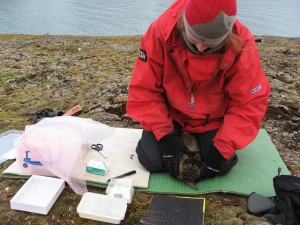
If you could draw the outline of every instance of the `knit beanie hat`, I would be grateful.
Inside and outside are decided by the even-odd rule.
[[[235,21],[237,12],[236,8],[236,0],[187,0],[187,2],[183,13],[183,17],[186,35],[194,41],[207,45],[219,45],[228,35],[232,29]]]

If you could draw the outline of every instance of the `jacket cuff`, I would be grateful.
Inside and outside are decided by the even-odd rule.
[[[172,127],[162,127],[164,128],[160,128],[153,130],[154,135],[158,141],[162,138],[169,133],[173,132],[174,130],[174,128]]]
[[[231,158],[235,153],[236,151],[230,144],[220,141],[216,141],[215,140],[214,145],[219,151],[224,158],[227,159]]]

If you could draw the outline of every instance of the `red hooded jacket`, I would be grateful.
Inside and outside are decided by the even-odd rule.
[[[237,20],[232,31],[240,37],[242,51],[237,51],[227,42],[223,54],[196,55],[189,51],[183,44],[176,25],[182,13],[186,1],[178,0],[173,3],[157,20],[153,22],[142,38],[140,48],[140,53],[137,59],[130,84],[127,105],[127,112],[129,116],[139,121],[145,130],[153,131],[158,140],[168,133],[173,131],[172,121],[174,120],[181,124],[183,131],[190,133],[199,133],[215,129],[219,129],[213,141],[215,145],[224,157],[228,159],[239,149],[243,148],[256,138],[267,107],[270,90],[268,81],[261,66],[259,55],[254,38],[248,29]]]

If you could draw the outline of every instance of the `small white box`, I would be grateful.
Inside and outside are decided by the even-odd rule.
[[[124,219],[127,208],[127,201],[124,199],[117,198],[101,194],[86,192],[83,196],[77,208],[77,212],[78,212],[80,217],[104,222],[109,223],[118,224]]]
[[[86,166],[86,172],[100,175],[105,176],[108,170],[108,163],[104,162],[102,162],[94,160],[90,160]]]
[[[119,179],[111,179],[106,189],[106,194],[109,196],[126,199],[128,204],[130,204],[134,193],[133,183],[133,179],[126,178],[123,178]]]
[[[47,215],[54,203],[63,190],[65,186],[64,180],[58,178],[46,177],[42,176],[32,175],[28,180],[14,196],[10,201],[11,209],[25,211],[42,214]]]

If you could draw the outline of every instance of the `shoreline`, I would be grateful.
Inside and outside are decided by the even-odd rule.
[[[118,38],[125,37],[123,38],[138,37],[142,37],[143,34],[127,35],[103,35],[99,36],[95,35],[85,35],[67,34],[52,34],[48,33],[42,34],[32,34],[14,33],[5,33],[1,34],[0,32],[0,36],[23,36],[33,37],[48,36],[67,37],[71,37],[90,38]],[[274,38],[293,39],[300,39],[300,35],[299,37],[284,36],[266,35],[257,35],[253,34],[254,37],[270,38]]]

